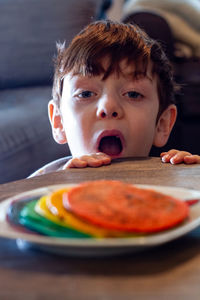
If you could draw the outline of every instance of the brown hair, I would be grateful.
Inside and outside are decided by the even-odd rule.
[[[137,25],[120,23],[106,20],[107,21],[98,21],[90,24],[77,35],[72,41],[68,48],[65,48],[65,44],[57,44],[58,55],[56,60],[53,89],[53,98],[56,102],[60,100],[62,92],[62,84],[63,78],[67,73],[72,72],[73,75],[78,74],[92,76],[104,74],[103,79],[105,79],[113,72],[120,72],[119,64],[123,59],[127,59],[127,63],[135,63],[135,71],[132,76],[145,75],[147,68],[149,61],[153,62],[152,73],[158,75],[158,93],[160,104],[159,115],[172,103],[174,103],[174,94],[176,86],[173,80],[172,70],[169,61],[161,47],[156,41],[152,39],[142,30]],[[109,67],[104,71],[102,64],[102,58],[109,57]]]

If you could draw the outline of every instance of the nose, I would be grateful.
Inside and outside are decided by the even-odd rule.
[[[105,96],[100,99],[99,99],[97,111],[97,117],[100,119],[110,118],[117,119],[121,119],[123,116],[123,109],[120,102],[119,103],[119,99],[116,98],[118,97],[113,97]]]

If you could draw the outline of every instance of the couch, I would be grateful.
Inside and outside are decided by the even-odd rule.
[[[102,0],[0,0],[0,38],[1,42],[0,69],[0,183],[21,179],[26,177],[38,168],[51,161],[66,155],[70,155],[69,148],[65,145],[57,145],[52,138],[50,125],[48,119],[47,104],[51,97],[51,90],[53,75],[53,57],[56,52],[56,42],[65,40],[67,44],[71,41],[72,37],[82,29],[86,25],[95,19],[99,15],[102,4]]]
[[[68,44],[72,37],[86,25],[97,18],[106,17],[101,7],[108,8],[111,1],[106,0],[0,0],[0,54],[0,176],[0,183],[21,179],[26,177],[38,168],[51,161],[70,154],[69,148],[65,145],[58,145],[53,140],[47,112],[47,104],[51,97],[51,90],[53,75],[53,57],[56,52],[56,41],[64,41]],[[160,16],[143,11],[132,12],[123,17],[123,21],[128,22],[132,21],[143,27],[152,37],[160,40],[164,37],[163,43],[174,66],[177,81],[182,84],[182,92],[177,98],[177,104],[179,113],[177,122],[167,145],[162,149],[152,149],[151,155],[158,155],[163,150],[174,148],[182,149],[200,154],[200,141],[199,137],[200,129],[200,59],[194,57],[186,58],[175,58],[173,44],[174,38],[168,26]],[[158,35],[159,31],[163,36]]]

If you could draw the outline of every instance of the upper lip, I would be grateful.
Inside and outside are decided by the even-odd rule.
[[[121,131],[114,129],[110,130],[105,130],[100,133],[97,139],[97,148],[99,152],[99,147],[101,139],[105,137],[114,136],[120,138],[121,144],[122,144],[122,148],[124,148],[125,140],[123,134],[122,135]]]

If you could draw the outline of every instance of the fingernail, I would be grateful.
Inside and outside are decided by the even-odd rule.
[[[174,157],[170,159],[170,163],[173,164],[175,164],[175,160]]]
[[[165,155],[162,157],[162,161],[165,162],[169,159],[169,155]]]

